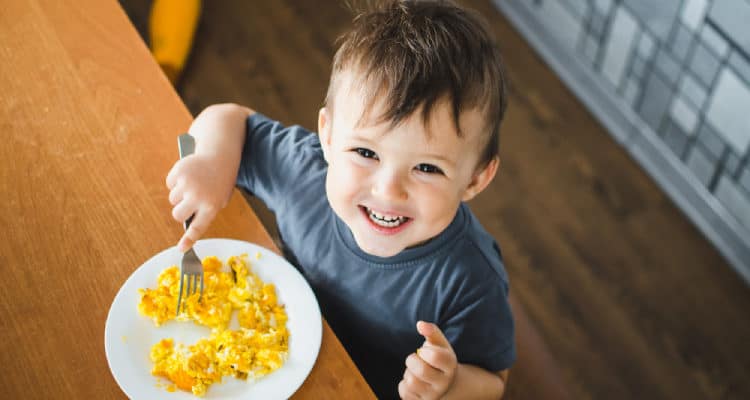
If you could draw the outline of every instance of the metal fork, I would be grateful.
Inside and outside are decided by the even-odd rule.
[[[202,298],[203,288],[204,283],[203,281],[204,273],[202,264],[192,247],[183,255],[180,266],[180,276],[179,293],[176,312],[176,316],[180,314],[180,307],[183,296],[183,283],[187,281],[185,296],[189,297],[197,292],[198,288],[198,283],[200,283],[200,289],[199,302]],[[186,133],[178,136],[178,146],[181,159],[193,153],[195,146],[193,137]],[[184,229],[187,230],[194,216],[194,214],[184,222]]]

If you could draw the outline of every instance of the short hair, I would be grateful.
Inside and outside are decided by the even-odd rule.
[[[484,20],[475,12],[461,8],[450,1],[431,0],[403,1],[382,1],[354,17],[352,28],[338,39],[339,47],[335,54],[325,104],[332,109],[339,73],[351,69],[358,73],[365,95],[365,110],[370,110],[380,95],[385,95],[383,115],[377,116],[377,122],[389,121],[394,127],[407,118],[421,106],[423,122],[427,122],[436,103],[447,97],[452,108],[453,119],[458,136],[462,135],[458,120],[462,111],[478,108],[485,120],[484,129],[487,136],[485,147],[479,159],[479,166],[483,167],[498,155],[500,126],[507,104],[506,86],[500,52]]]

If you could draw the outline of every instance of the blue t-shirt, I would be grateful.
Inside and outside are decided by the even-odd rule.
[[[286,257],[299,268],[314,290],[326,319],[376,394],[381,398],[398,397],[397,386],[404,373],[406,357],[420,347],[424,340],[416,331],[416,321],[421,320],[437,323],[450,342],[460,363],[474,364],[492,372],[509,368],[515,359],[514,326],[508,299],[508,280],[499,248],[491,236],[484,230],[466,205],[462,203],[450,225],[440,234],[426,243],[406,250],[393,257],[383,258],[367,254],[358,247],[349,229],[330,207],[325,191],[327,164],[323,156],[318,136],[299,126],[286,127],[260,114],[254,114],[247,119],[247,130],[237,184],[259,198],[275,213]]]

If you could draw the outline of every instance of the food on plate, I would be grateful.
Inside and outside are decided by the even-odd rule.
[[[211,334],[191,345],[177,343],[171,338],[166,338],[153,345],[150,356],[154,364],[151,374],[165,378],[172,382],[166,389],[172,391],[179,389],[191,392],[198,396],[204,395],[211,384],[220,382],[224,376],[233,376],[240,379],[256,379],[272,372],[282,366],[288,354],[289,333],[286,327],[287,315],[283,305],[279,305],[274,284],[264,282],[248,267],[247,256],[243,255],[228,258],[229,270],[224,272],[222,263],[216,256],[207,257],[202,261],[204,268],[204,292],[200,302],[198,293],[183,299],[185,306],[180,314],[176,317],[176,305],[179,292],[179,267],[171,266],[160,273],[156,288],[139,289],[141,299],[138,308],[140,313],[151,318],[157,327],[170,320],[196,323],[211,328]],[[236,310],[240,329],[229,329],[230,319]]]

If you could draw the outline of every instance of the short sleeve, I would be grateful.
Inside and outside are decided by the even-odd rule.
[[[514,337],[514,324],[510,307],[507,297],[507,285],[498,278],[491,283],[484,284],[468,293],[463,294],[462,306],[441,323],[441,328],[452,345],[459,362],[478,366],[490,371],[500,371],[508,368],[514,363],[516,356]]]
[[[290,198],[289,193],[305,179],[307,170],[322,168],[320,164],[325,162],[322,158],[318,136],[298,125],[287,127],[259,113],[255,113],[246,119],[246,137],[236,184],[259,198],[273,211],[282,206]]]

